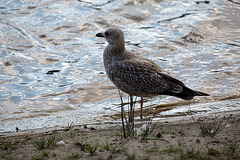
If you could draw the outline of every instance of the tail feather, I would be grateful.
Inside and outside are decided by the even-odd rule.
[[[206,93],[198,91],[192,91],[194,92],[194,96],[211,96],[207,93]]]
[[[203,92],[197,91],[195,91],[185,86],[185,84],[178,80],[168,75],[161,73],[161,75],[169,84],[169,89],[163,93],[161,93],[161,94],[173,96],[184,99],[185,100],[190,100],[194,98],[192,97],[199,96],[211,96],[208,94]]]
[[[192,97],[199,96],[211,96],[208,94],[203,92],[197,91],[195,91],[185,86],[183,86],[183,91],[180,93],[167,92],[164,94],[173,96],[186,100],[190,100],[194,98]]]

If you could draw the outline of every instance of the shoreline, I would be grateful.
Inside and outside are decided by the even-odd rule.
[[[121,124],[117,125],[113,125],[105,127],[101,126],[84,125],[78,126],[69,126],[63,129],[51,130],[39,130],[10,133],[5,135],[1,134],[0,137],[0,159],[84,159],[127,159],[132,157],[132,159],[206,159],[240,159],[240,111],[236,112],[227,112],[206,116],[196,116],[192,117],[181,119],[163,120],[151,123],[154,128],[152,132],[149,131],[148,140],[141,140],[141,136],[135,135],[135,137],[124,139],[121,135]],[[203,135],[199,124],[213,124],[217,126],[220,124],[220,132],[213,136],[209,135]],[[50,140],[54,139],[54,142],[48,146],[44,146],[41,148],[39,143]],[[143,123],[135,125],[136,129],[149,122],[150,121],[143,121]],[[87,146],[93,150],[91,150],[86,148]]]
[[[63,131],[70,128],[80,128],[85,126],[89,126],[94,128],[103,129],[107,129],[118,126],[121,126],[121,121],[119,120],[120,121],[110,122],[98,123],[74,125],[74,124],[67,125],[69,126],[61,127],[56,127],[44,128],[30,129],[26,130],[12,131],[0,132],[0,138],[3,137],[19,136],[28,135],[32,135],[42,133],[46,133],[54,131]],[[166,122],[175,123],[189,123],[193,122],[193,117],[196,118],[209,118],[209,116],[218,115],[226,116],[225,115],[225,114],[230,115],[240,115],[240,110],[235,110],[233,111],[217,112],[211,113],[209,114],[205,113],[202,115],[199,114],[195,115],[178,116],[170,117],[163,117],[162,119],[154,120],[153,119],[153,123],[162,123]],[[138,118],[136,122],[137,124],[140,123],[142,123]]]

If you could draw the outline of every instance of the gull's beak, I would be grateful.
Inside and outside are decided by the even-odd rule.
[[[97,32],[96,37],[104,37],[103,33],[98,33]]]

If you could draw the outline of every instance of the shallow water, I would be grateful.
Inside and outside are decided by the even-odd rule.
[[[174,77],[182,81],[191,88],[209,93],[212,97],[199,97],[190,102],[183,101],[173,97],[161,96],[148,99],[144,102],[145,116],[150,116],[154,113],[155,119],[190,115],[190,109],[195,114],[206,114],[240,110],[240,66],[240,5],[229,1],[217,0],[209,1],[193,1],[189,0],[175,1],[150,0],[146,1],[129,0],[83,1],[28,0],[2,0],[0,6],[0,121],[0,132],[14,131],[17,126],[20,130],[66,126],[73,122],[74,124],[113,123],[119,122],[120,102],[118,91],[107,78],[103,66],[102,54],[106,44],[105,40],[94,37],[96,33],[104,31],[108,27],[117,26],[125,30],[126,48],[153,60]],[[139,103],[136,103],[136,113],[139,108]],[[124,102],[128,102],[128,97],[124,96]]]

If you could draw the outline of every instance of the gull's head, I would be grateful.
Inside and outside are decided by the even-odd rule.
[[[97,32],[96,37],[104,37],[110,45],[123,45],[125,44],[124,35],[123,31],[121,29],[117,28],[111,28],[107,29],[104,33],[98,33]]]

